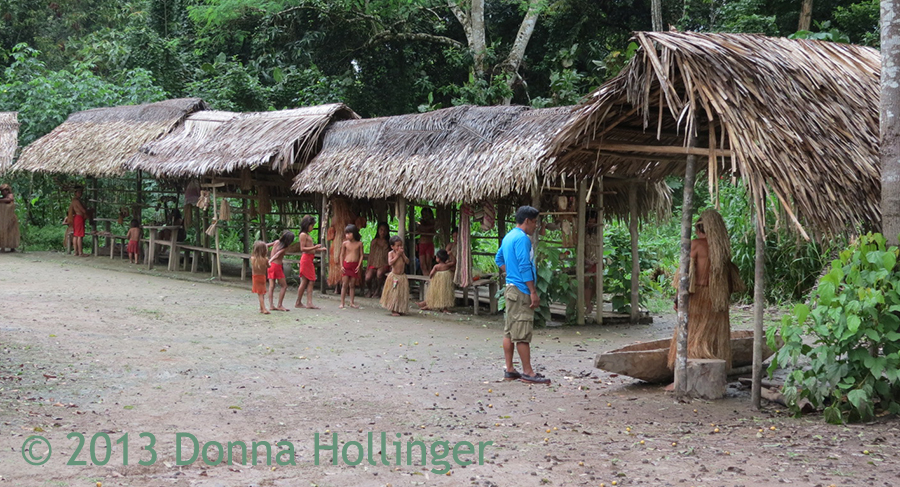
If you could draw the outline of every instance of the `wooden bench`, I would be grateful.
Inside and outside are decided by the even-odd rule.
[[[430,277],[428,276],[407,274],[407,279],[411,282],[416,282],[418,288],[419,294],[419,301],[424,301],[430,281]]]
[[[475,315],[479,314],[480,292],[480,288],[484,287],[488,287],[488,296],[489,310],[490,314],[494,314],[498,313],[499,309],[497,294],[499,287],[499,283],[489,277],[486,277],[473,282],[471,286],[463,288],[463,298],[464,302],[468,300],[468,292],[471,287],[473,294],[473,312]]]

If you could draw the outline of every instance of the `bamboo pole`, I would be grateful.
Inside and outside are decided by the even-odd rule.
[[[396,217],[398,221],[398,231],[397,233],[404,242],[405,245],[406,233],[406,199],[402,196],[397,197],[396,210]]]
[[[597,323],[602,325],[603,321],[602,312],[603,312],[604,264],[603,254],[604,250],[604,194],[603,187],[604,181],[602,176],[598,178],[597,199],[597,240],[598,244],[597,255],[597,263],[595,280],[596,296],[596,308],[595,310]]]
[[[640,267],[638,243],[638,223],[637,186],[636,182],[629,185],[629,205],[630,209],[629,230],[631,238],[631,257],[632,261],[631,280],[631,308],[630,319],[631,323],[638,323],[640,317],[639,296],[640,272]]]
[[[412,275],[416,275],[416,236],[417,226],[415,216],[415,209],[416,205],[414,201],[412,204],[408,205],[408,229],[409,237],[407,242],[404,242],[404,248],[409,258],[408,268],[407,272]],[[408,246],[407,243],[411,243]]]
[[[576,323],[579,325],[585,325],[585,256],[586,210],[586,182],[582,180],[578,182],[577,221],[576,262],[576,279],[577,283],[576,312]]]
[[[764,287],[765,245],[765,211],[761,198],[755,198],[754,206],[756,210],[755,221],[756,225],[756,240],[755,245],[756,249],[754,283],[754,330],[751,398],[752,407],[759,411],[761,404],[761,395],[762,367],[763,355],[762,350],[764,342],[763,329],[763,323],[765,299]]]
[[[322,194],[321,205],[318,226],[319,224],[319,242],[323,245],[326,250],[320,259],[320,269],[319,276],[320,294],[327,294],[327,280],[328,258],[330,258],[330,247],[327,240],[327,229],[330,225],[330,215],[328,211],[328,205],[327,196]]]
[[[221,280],[222,278],[220,247],[220,240],[219,236],[220,232],[218,222],[218,217],[216,197],[216,187],[213,187],[212,205],[213,207],[213,218],[216,223],[215,232],[215,251],[216,268],[218,279]]]
[[[676,330],[676,357],[674,373],[676,399],[680,401],[687,400],[687,354],[688,338],[689,278],[694,187],[696,175],[696,155],[688,155],[686,161],[684,188],[683,193],[680,267],[681,271],[678,288],[678,306]],[[695,135],[691,132],[687,143],[692,146],[695,142]]]

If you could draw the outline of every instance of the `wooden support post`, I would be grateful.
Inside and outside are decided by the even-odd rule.
[[[756,210],[755,220],[756,226],[754,290],[754,330],[751,399],[752,407],[759,411],[761,404],[761,384],[763,371],[762,364],[763,347],[765,343],[765,337],[763,333],[763,324],[765,300],[764,286],[765,248],[765,209],[762,198],[755,198],[755,204],[751,206]]]
[[[243,230],[243,253],[250,253],[251,246],[250,235],[250,230],[249,219],[250,217],[248,209],[248,201],[246,198],[242,198],[241,203],[242,210]]]
[[[328,259],[330,255],[329,250],[329,246],[327,240],[327,229],[330,225],[329,218],[327,196],[323,194],[321,200],[321,205],[319,213],[318,230],[319,243],[323,245],[326,250],[320,257],[319,285],[321,294],[326,294],[327,290],[327,277]]]
[[[138,220],[140,222],[142,221],[143,195],[143,190],[142,171],[138,170],[136,173],[136,204],[132,208],[133,218]]]
[[[585,310],[586,306],[585,297],[585,252],[586,230],[586,200],[587,196],[586,183],[583,179],[577,183],[578,187],[577,200],[577,220],[576,265],[577,296],[576,299],[576,323],[579,325],[585,325]]]
[[[507,205],[502,203],[498,205],[497,219],[498,245],[502,243],[503,239],[506,235],[507,231],[507,224],[506,220],[509,209]]]
[[[404,248],[409,258],[409,262],[407,272],[412,275],[416,275],[416,242],[417,224],[415,216],[415,210],[416,206],[414,202],[408,206],[408,230],[409,236],[408,241],[404,242]]]
[[[213,218],[216,222],[215,235],[215,251],[216,269],[218,280],[222,279],[220,246],[219,235],[220,234],[219,230],[218,219],[219,217],[217,209],[216,192],[216,188],[214,185],[212,199],[213,211]]]
[[[676,358],[674,371],[675,393],[676,399],[680,401],[688,400],[687,365],[689,291],[689,271],[690,261],[694,187],[696,176],[696,164],[697,156],[692,154],[686,157],[686,167],[683,193],[680,267],[681,273],[679,278],[678,293],[678,306],[676,330]],[[693,146],[696,142],[696,137],[692,132],[688,140],[688,145]],[[689,122],[689,128],[695,125]]]
[[[92,177],[88,179],[91,188],[92,198],[94,201],[95,207],[93,208],[94,218],[90,223],[91,231],[92,253],[95,258],[99,255],[99,237],[97,234],[97,223],[96,219],[99,215],[99,207],[100,203],[99,192],[99,180]]]
[[[630,319],[631,323],[638,323],[640,318],[639,292],[640,278],[640,267],[638,243],[638,219],[637,192],[638,188],[636,183],[629,184],[629,206],[630,210],[629,229],[631,240],[631,256],[632,260],[631,281],[631,314]]]
[[[601,176],[597,181],[596,205],[597,205],[597,261],[595,281],[596,295],[596,306],[595,310],[597,323],[602,325],[603,321],[602,315],[604,304],[603,300],[604,282],[604,266],[605,261],[603,256],[604,250],[604,226],[605,221],[604,204],[604,190],[603,177]]]

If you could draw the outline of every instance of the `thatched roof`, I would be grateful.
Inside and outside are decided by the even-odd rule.
[[[200,98],[185,98],[138,105],[91,109],[70,115],[66,121],[51,132],[27,146],[14,166],[15,170],[56,173],[101,177],[121,175],[124,171],[123,164],[146,142],[156,139],[172,130],[189,114],[207,107]]]
[[[536,183],[541,168],[540,156],[553,133],[569,119],[569,108],[560,108],[533,110],[519,106],[486,107],[460,106],[431,112],[336,123],[325,132],[322,150],[295,179],[294,190],[300,193],[319,193],[365,199],[375,199],[399,196],[442,204],[456,202],[473,202],[500,197],[510,193],[528,193]]]
[[[177,177],[224,174],[245,168],[265,167],[282,174],[294,164],[306,162],[320,148],[322,131],[335,120],[359,119],[358,115],[345,105],[340,103],[277,111],[246,113],[214,112],[198,112],[188,117],[183,126],[166,137],[146,144],[127,164],[130,169],[140,169],[160,177]]]
[[[655,32],[635,34],[640,48],[631,64],[616,78],[595,91],[577,111],[572,123],[561,131],[548,155],[552,170],[570,174],[603,174],[610,178],[660,179],[668,175],[684,175],[686,133],[694,131],[701,164],[707,168],[710,183],[727,171],[741,176],[756,196],[771,190],[783,202],[795,227],[803,233],[802,222],[824,232],[842,232],[855,222],[880,222],[878,151],[879,132],[878,115],[880,56],[874,49],[837,43],[764,37],[758,35]]]
[[[12,162],[17,148],[19,124],[17,120],[17,112],[0,112],[0,173],[5,172],[10,166]]]

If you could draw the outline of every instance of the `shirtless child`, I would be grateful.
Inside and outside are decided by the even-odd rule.
[[[288,247],[293,243],[295,236],[293,232],[285,230],[280,239],[266,245],[272,247],[267,274],[269,280],[268,297],[270,310],[279,311],[290,311],[283,306],[283,302],[287,288],[286,278],[283,269],[283,259]],[[281,290],[279,295],[278,306],[274,306],[274,291],[276,283],[280,284]]]
[[[355,225],[351,224],[345,228],[345,240],[342,245],[340,253],[340,259],[342,263],[342,271],[341,308],[345,308],[345,297],[349,290],[350,298],[350,307],[359,309],[359,306],[355,304],[355,292],[356,282],[359,278],[363,260],[363,245],[359,231]]]
[[[75,192],[70,204],[69,213],[73,215],[73,237],[74,251],[76,256],[87,257],[83,252],[83,239],[85,235],[85,223],[87,211],[80,200],[83,193],[82,188],[77,188]]]
[[[305,308],[310,309],[320,309],[312,304],[313,283],[317,280],[314,263],[314,254],[317,252],[325,252],[324,246],[320,244],[315,244],[309,233],[317,221],[311,216],[306,216],[301,220],[300,227],[299,241],[302,254],[299,267],[300,283],[295,307],[298,308],[304,307],[302,303],[303,292],[307,291],[307,303]]]
[[[388,256],[388,261],[392,271],[388,275],[382,293],[380,303],[382,307],[390,311],[393,316],[399,316],[408,312],[409,302],[409,286],[408,279],[405,274],[405,267],[409,263],[409,259],[405,254],[403,247],[403,239],[396,235],[390,238],[391,251]]]

